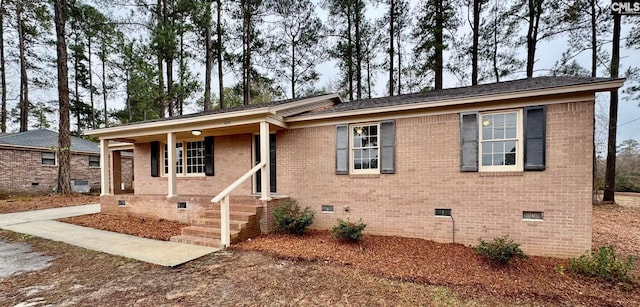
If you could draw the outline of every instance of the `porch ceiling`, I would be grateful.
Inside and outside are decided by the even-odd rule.
[[[204,136],[217,136],[241,134],[255,134],[259,133],[259,122],[246,124],[226,127],[202,128],[195,128],[179,131],[173,131],[175,134],[177,139],[184,139],[195,138],[196,136],[192,135],[191,130],[201,130],[202,134],[198,137],[200,138]],[[144,143],[153,141],[166,140],[167,135],[166,132],[162,133],[153,132],[149,134],[126,137],[119,137],[112,139],[118,141],[130,143]],[[284,130],[284,128],[271,125],[269,130],[272,132],[279,130]]]

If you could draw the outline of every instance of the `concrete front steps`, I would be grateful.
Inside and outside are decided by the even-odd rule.
[[[262,203],[254,197],[239,197],[235,196],[230,198],[230,227],[231,243],[239,242],[251,237],[260,235],[260,214],[262,211]],[[170,241],[213,247],[221,247],[220,239],[221,235],[221,214],[219,208],[219,204],[214,204],[212,209],[207,209],[197,218],[192,220],[189,226],[181,229],[181,235],[172,237]]]

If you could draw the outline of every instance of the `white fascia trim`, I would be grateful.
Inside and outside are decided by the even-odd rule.
[[[251,116],[265,114],[265,115],[270,113],[269,106],[255,109],[237,111],[225,113],[221,113],[199,116],[177,119],[170,119],[153,122],[128,125],[90,130],[84,132],[85,135],[94,135],[99,136],[111,134],[116,134],[123,131],[147,130],[155,128],[162,128],[181,125],[196,125],[203,122],[216,121],[237,117]]]
[[[276,113],[276,112],[288,109],[306,105],[318,102],[325,100],[329,100],[337,98],[341,103],[342,100],[339,94],[330,94],[304,99],[294,102],[286,103],[270,107],[271,112]]]
[[[483,102],[495,102],[503,100],[508,100],[526,98],[530,98],[542,96],[568,94],[580,92],[587,92],[591,91],[596,92],[614,89],[618,88],[624,85],[624,79],[617,79],[609,81],[587,84],[543,89],[527,90],[509,93],[484,95],[425,102],[372,108],[368,108],[331,113],[323,113],[286,118],[284,122],[295,122],[353,116],[390,112],[453,106]]]

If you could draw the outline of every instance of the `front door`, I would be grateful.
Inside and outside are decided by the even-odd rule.
[[[270,148],[269,152],[270,156],[270,193],[276,193],[276,134],[270,134],[269,137]],[[255,134],[255,164],[261,163],[260,156],[261,158],[260,147],[260,136]],[[261,171],[257,171],[255,178],[256,178],[255,184],[257,193],[261,193]]]

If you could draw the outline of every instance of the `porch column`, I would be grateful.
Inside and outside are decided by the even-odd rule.
[[[176,190],[176,138],[174,133],[170,132],[167,135],[167,148],[168,168],[168,172],[167,176],[168,180],[168,185],[167,183],[168,188],[167,197],[172,197],[177,195]]]
[[[265,121],[260,123],[260,161],[266,162],[265,165],[261,169],[261,196],[260,200],[265,201],[271,200],[270,193],[270,160],[269,127],[269,123]]]
[[[108,143],[109,143],[107,139],[100,139],[100,153],[101,185],[101,195],[107,195],[111,194],[110,191],[110,181],[109,170],[111,166],[110,164]]]

